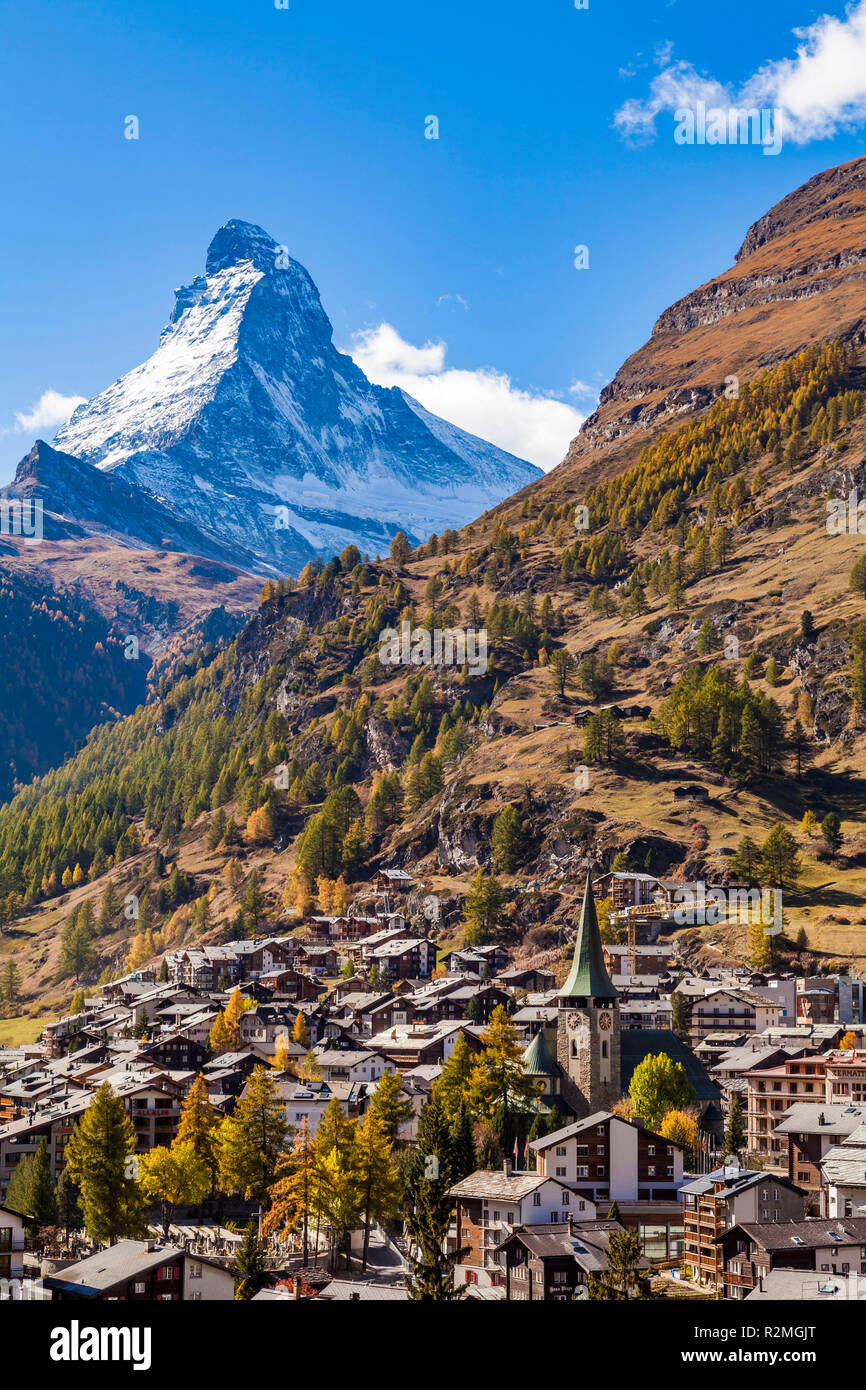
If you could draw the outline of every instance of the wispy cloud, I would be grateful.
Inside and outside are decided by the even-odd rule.
[[[67,396],[48,388],[42,395],[29,412],[15,412],[15,426],[11,432],[19,434],[35,434],[54,433],[58,427],[66,421],[78,405],[83,404],[87,398],[80,396]]]
[[[669,47],[661,51],[661,71],[653,78],[646,98],[629,100],[615,113],[614,124],[625,138],[641,143],[655,136],[657,116],[683,108],[693,109],[699,100],[716,107],[778,108],[783,140],[800,145],[854,129],[866,122],[866,0],[858,0],[841,18],[826,14],[807,27],[794,29],[795,55],[767,61],[738,88],[697,70],[690,61],[674,60]]]
[[[417,347],[405,341],[391,324],[385,323],[353,335],[349,351],[354,361],[376,385],[401,387],[432,413],[546,470],[560,463],[586,416],[567,402],[542,393],[534,393],[515,387],[508,375],[489,368],[469,370],[445,367],[447,345],[441,341]]]

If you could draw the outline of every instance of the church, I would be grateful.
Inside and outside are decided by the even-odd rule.
[[[588,871],[571,970],[559,993],[557,1001],[557,1059],[561,1073],[561,1094],[563,1100],[579,1119],[603,1110],[610,1110],[621,1097],[621,1031],[618,994],[609,977],[605,964],[593,893],[592,876]]]

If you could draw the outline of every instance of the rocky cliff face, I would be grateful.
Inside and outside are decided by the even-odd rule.
[[[678,300],[659,316],[648,342],[629,357],[601,394],[599,408],[588,418],[565,458],[567,463],[606,468],[600,452],[634,438],[635,448],[644,443],[647,430],[678,423],[682,418],[711,404],[733,375],[744,381],[812,342],[838,337],[858,343],[866,342],[866,158],[820,173],[785,198],[749,228],[732,268]]]
[[[209,248],[204,275],[178,290],[171,318],[152,357],[76,411],[56,437],[61,449],[131,484],[214,535],[241,556],[252,552],[261,567],[296,572],[311,556],[335,554],[351,541],[372,554],[383,552],[399,528],[416,540],[464,523],[540,475],[536,468],[432,416],[402,391],[373,386],[351,359],[333,347],[332,329],[311,276],[260,228],[233,220],[218,231]]]

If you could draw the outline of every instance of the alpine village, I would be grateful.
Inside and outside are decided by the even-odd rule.
[[[0,817],[0,1297],[71,1301],[369,1301],[828,1300],[866,1270],[866,546],[866,159],[820,173],[750,228],[733,267],[672,306],[611,382],[562,463],[461,525],[417,541],[408,527],[364,551],[354,543],[291,567],[147,542],[86,510],[102,475],[67,442],[35,444],[3,500],[45,497],[45,539],[38,549],[4,534],[0,557],[7,649],[28,647],[17,674],[7,670]],[[260,229],[229,223],[241,251],[215,238],[206,283],[261,254]],[[51,725],[27,691],[61,685]]]

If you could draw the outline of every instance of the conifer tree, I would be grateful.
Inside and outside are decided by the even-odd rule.
[[[199,1073],[183,1100],[176,1135],[172,1145],[190,1144],[198,1157],[206,1166],[210,1177],[210,1191],[214,1191],[219,1166],[218,1135],[219,1118],[216,1111],[209,1101],[207,1088],[203,1075]]]
[[[464,1289],[454,1283],[454,1267],[465,1254],[465,1249],[459,1248],[449,1254],[444,1251],[455,1203],[449,1192],[453,1179],[451,1128],[439,1101],[434,1096],[421,1111],[415,1150],[407,1177],[407,1198],[409,1205],[406,1221],[410,1237],[408,1256],[409,1269],[404,1277],[410,1298],[421,1302],[452,1301],[462,1296]]]
[[[79,1185],[85,1227],[91,1239],[112,1245],[121,1237],[140,1238],[146,1231],[146,1208],[137,1180],[136,1135],[122,1101],[106,1081],[98,1088],[90,1105],[76,1125],[66,1150],[67,1164],[71,1178]]]
[[[267,1282],[265,1252],[259,1237],[255,1219],[251,1219],[246,1227],[243,1239],[235,1257],[235,1273],[236,1277],[234,1297],[236,1301],[247,1301],[252,1299]]]
[[[234,1114],[223,1121],[219,1131],[219,1182],[221,1190],[228,1194],[238,1192],[246,1201],[257,1200],[266,1203],[279,1160],[284,1151],[289,1128],[285,1118],[285,1108],[276,1091],[276,1085],[264,1067],[257,1066],[236,1106]]]

